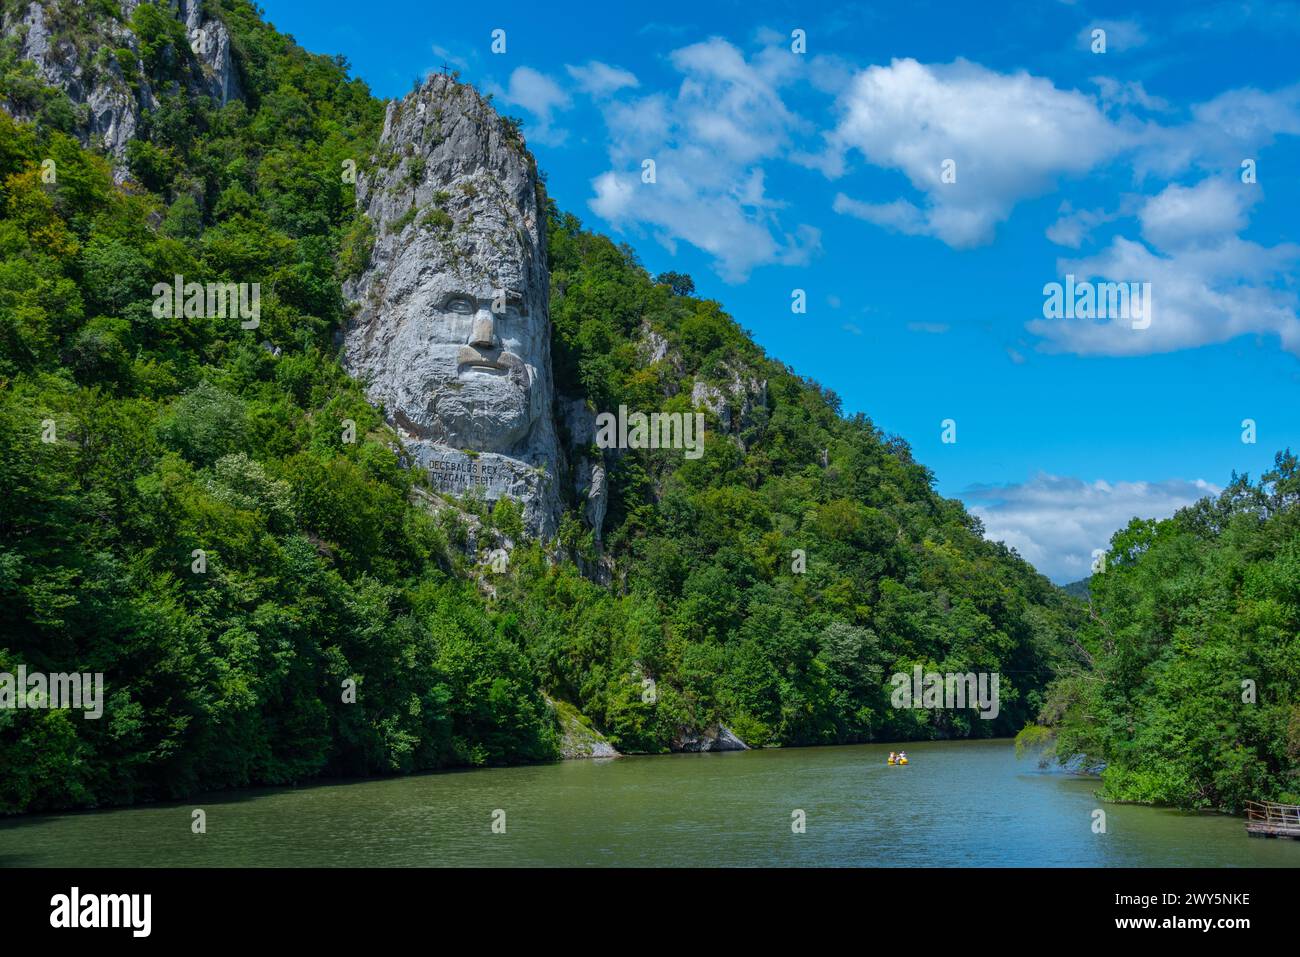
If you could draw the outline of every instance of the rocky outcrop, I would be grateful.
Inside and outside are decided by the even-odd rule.
[[[584,459],[580,460],[578,471],[579,493],[583,506],[583,516],[588,525],[592,528],[596,546],[601,546],[604,519],[608,502],[608,492],[606,470],[602,464]]]
[[[680,728],[670,747],[673,751],[682,752],[739,751],[750,749],[747,745],[725,726],[719,724],[701,729],[691,728]]]
[[[756,410],[767,408],[767,381],[731,369],[730,379],[723,388],[698,379],[692,385],[691,399],[694,406],[712,412],[718,419],[721,432],[738,437],[742,431],[754,424]]]
[[[696,380],[692,388],[691,399],[693,407],[706,409],[714,414],[718,419],[724,431],[729,431],[731,422],[730,408],[721,390],[715,386],[703,381]]]
[[[204,15],[202,0],[172,0],[178,15],[185,24],[191,49],[199,64],[203,75],[202,87],[216,105],[222,106],[231,100],[242,99],[243,93],[232,51],[232,40],[227,27],[220,20],[208,18]],[[123,0],[123,9],[138,4],[139,0]]]
[[[77,135],[85,145],[100,148],[113,159],[118,181],[126,177],[126,146],[140,131],[142,114],[158,106],[160,91],[153,88],[140,54],[140,44],[129,23],[141,0],[120,0],[120,18],[88,14],[81,0],[32,0],[6,9],[2,33],[16,48],[17,56],[33,64],[38,80],[65,93],[77,112]],[[243,96],[229,32],[221,21],[205,15],[201,0],[171,0],[170,11],[185,27],[193,58],[179,69],[189,94],[208,96],[217,106]],[[10,103],[5,106],[19,119],[31,119],[24,103]]]
[[[583,398],[564,398],[557,402],[566,443],[573,448],[581,448],[594,445],[596,434],[596,413]]]
[[[611,758],[622,756],[597,729],[591,724],[590,720],[569,703],[547,697],[547,701],[553,710],[561,730],[560,754],[564,759],[594,758]]]
[[[603,528],[608,502],[608,481],[604,453],[594,446],[596,431],[596,415],[584,399],[564,399],[559,402],[560,417],[564,439],[574,461],[572,468],[575,501],[585,522],[592,529],[594,542],[598,549],[602,546]]]
[[[141,111],[156,102],[147,82],[142,82],[137,91],[132,91],[117,55],[94,68],[90,67],[87,38],[58,32],[54,26],[62,17],[61,3],[47,4],[33,0],[6,17],[3,26],[5,37],[17,41],[18,57],[34,65],[37,78],[46,85],[62,90],[77,110],[78,134],[83,144],[99,147],[114,158],[115,166],[124,171],[126,146],[137,133]],[[138,50],[133,33],[121,23],[96,21],[96,44],[111,50],[124,49],[136,55]],[[24,103],[9,103],[8,108],[18,119],[31,119]]]
[[[649,365],[662,361],[669,356],[669,343],[666,337],[651,328],[643,328],[644,338],[638,342],[638,355],[645,364]]]
[[[357,207],[372,223],[376,239],[367,269],[344,286],[356,309],[344,336],[344,367],[366,383],[367,395],[381,407],[437,490],[450,495],[479,494],[492,503],[506,496],[522,503],[526,527],[533,536],[553,535],[561,510],[561,462],[555,424],[555,402],[550,353],[549,278],[545,263],[544,211],[535,166],[516,130],[493,111],[474,88],[434,74],[418,90],[389,105],[373,170],[358,181]]]

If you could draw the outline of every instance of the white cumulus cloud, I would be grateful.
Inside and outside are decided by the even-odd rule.
[[[1144,238],[1158,248],[1172,249],[1220,239],[1243,229],[1247,223],[1246,210],[1259,196],[1259,190],[1236,180],[1212,178],[1190,187],[1172,184],[1146,202],[1138,214]]]
[[[636,76],[627,70],[609,65],[599,61],[593,60],[584,65],[567,65],[566,70],[582,92],[595,97],[607,96],[625,88],[638,88],[640,84]]]
[[[1061,276],[1072,274],[1079,280],[1150,284],[1149,327],[1136,329],[1128,320],[1034,319],[1025,328],[1042,338],[1043,351],[1096,355],[1128,356],[1160,353],[1218,343],[1249,334],[1277,336],[1283,348],[1300,355],[1300,323],[1295,286],[1290,278],[1300,257],[1300,246],[1292,243],[1266,246],[1240,238],[1237,234],[1246,224],[1246,212],[1261,188],[1226,179],[1208,179],[1188,188],[1174,183],[1146,201],[1137,214],[1146,243],[1119,236],[1094,256],[1057,263]]]
[[[1152,123],[1142,127],[1135,140],[1142,146],[1133,159],[1135,172],[1140,176],[1152,174],[1167,177],[1176,176],[1194,167],[1207,171],[1237,169],[1244,158],[1258,159],[1260,150],[1272,144],[1278,136],[1300,135],[1300,83],[1270,92],[1249,88],[1230,90],[1192,107],[1188,122],[1163,126]]]
[[[1083,174],[1123,149],[1130,136],[1105,116],[1092,96],[1056,87],[1050,80],[1023,72],[1002,74],[962,59],[946,65],[926,65],[912,59],[894,59],[889,66],[873,66],[859,73],[842,98],[843,116],[830,138],[832,160],[822,167],[834,173],[849,151],[857,150],[870,164],[901,171],[921,195],[920,203],[902,197],[880,203],[839,195],[835,209],[905,233],[931,235],[957,248],[986,244],[1019,201],[1047,192],[1061,175]],[[944,182],[943,171],[947,160],[955,164],[955,182]]]
[[[1126,482],[1090,481],[1041,473],[1029,481],[1016,484],[974,486],[961,495],[973,514],[984,523],[986,539],[1004,542],[1059,585],[1081,579],[1090,574],[1093,549],[1107,549],[1111,536],[1135,517],[1162,519],[1208,495],[1217,495],[1221,489],[1200,479],[1190,481],[1177,479],[1155,482]]]
[[[714,38],[674,50],[669,59],[682,78],[675,95],[658,92],[606,101],[601,109],[609,134],[610,168],[593,178],[590,208],[618,231],[647,232],[671,252],[683,241],[710,253],[722,278],[731,282],[743,281],[755,267],[767,264],[803,264],[820,249],[820,231],[806,224],[783,225],[780,214],[785,203],[767,194],[764,164],[790,153],[793,134],[809,125],[785,106],[779,90],[802,70],[801,60],[778,47],[767,48],[749,57],[725,39]],[[646,160],[653,161],[654,182],[648,182]]]
[[[521,107],[532,115],[534,122],[528,130],[529,137],[545,144],[558,145],[567,137],[565,131],[555,128],[554,123],[555,113],[568,109],[571,105],[571,97],[554,79],[530,67],[520,66],[513,71],[504,90],[498,87],[493,88],[492,92],[506,103]]]

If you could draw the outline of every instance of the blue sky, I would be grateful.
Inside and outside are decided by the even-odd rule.
[[[701,294],[717,298],[772,355],[838,392],[845,406],[908,440],[945,495],[960,497],[1004,540],[1058,582],[1083,577],[1092,551],[1132,515],[1160,517],[1225,483],[1233,470],[1258,475],[1281,447],[1300,447],[1300,330],[1296,278],[1300,172],[1299,5],[1278,3],[1144,4],[1138,14],[1107,3],[1011,2],[996,16],[979,3],[817,4],[770,2],[431,5],[413,0],[262,0],[269,19],[313,52],[342,53],[379,96],[402,96],[418,75],[446,64],[493,96],[501,112],[519,117],[556,202],[594,228],[631,243],[650,271],[688,271]],[[1150,323],[1044,318],[1044,287],[1069,273],[1081,280],[1150,283]],[[790,311],[794,289],[807,292],[807,313]],[[644,159],[655,159],[656,183],[640,181]],[[1257,443],[1242,442],[1243,419],[1256,422]],[[956,443],[942,442],[943,420],[956,421]],[[1242,161],[1254,161],[1255,182],[1243,182]],[[505,53],[491,51],[497,29],[505,31]],[[792,50],[795,30],[803,31],[805,52]]]

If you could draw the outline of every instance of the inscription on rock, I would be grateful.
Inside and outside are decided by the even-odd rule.
[[[488,454],[482,454],[472,457],[459,451],[431,449],[427,451],[425,466],[428,470],[434,488],[442,492],[455,495],[463,495],[479,488],[486,500],[492,501],[516,492],[521,478],[511,466],[499,457]]]

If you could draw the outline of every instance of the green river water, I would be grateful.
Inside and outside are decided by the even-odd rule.
[[[1300,866],[1300,841],[1248,839],[1241,818],[1102,804],[1094,797],[1097,781],[1039,770],[1032,761],[1017,761],[1010,741],[964,741],[908,744],[909,767],[886,766],[887,746],[873,745],[625,758],[223,793],[188,802],[105,811],[0,819],[0,866],[536,866],[593,865],[650,866]],[[207,833],[191,833],[194,808],[206,811]],[[799,809],[807,816],[805,833],[792,832],[792,814]],[[1093,810],[1106,814],[1106,834],[1093,833]],[[493,813],[505,811],[505,833],[492,833]]]

